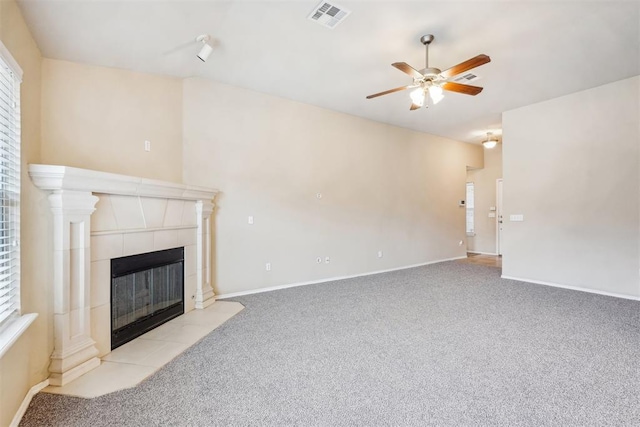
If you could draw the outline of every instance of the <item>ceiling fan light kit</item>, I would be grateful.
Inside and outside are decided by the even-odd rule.
[[[413,84],[404,86],[367,96],[366,98],[370,99],[384,95],[408,89],[415,89],[409,93],[412,101],[410,110],[415,110],[426,105],[425,99],[427,94],[434,105],[441,101],[444,97],[443,90],[455,92],[474,96],[480,93],[484,88],[448,81],[457,75],[490,62],[490,57],[486,55],[482,54],[461,63],[442,72],[439,68],[429,67],[429,45],[434,39],[433,35],[428,34],[421,37],[420,40],[425,47],[425,68],[419,71],[404,62],[393,63],[392,66],[398,69],[413,78]]]

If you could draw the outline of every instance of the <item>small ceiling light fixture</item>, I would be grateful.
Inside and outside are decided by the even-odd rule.
[[[195,41],[202,43],[203,45],[199,52],[197,56],[201,61],[206,62],[213,50],[212,46],[208,43],[211,39],[211,36],[207,34],[204,34],[197,37]]]
[[[487,138],[486,140],[482,142],[482,144],[485,148],[490,149],[495,148],[498,142],[496,138],[495,140],[494,137],[491,132],[487,132]]]

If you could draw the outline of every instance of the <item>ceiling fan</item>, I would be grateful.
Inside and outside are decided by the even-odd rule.
[[[486,55],[482,54],[461,63],[443,71],[437,68],[429,68],[429,44],[434,40],[434,36],[429,34],[421,37],[420,40],[425,47],[426,53],[426,61],[425,68],[419,71],[404,62],[393,63],[392,66],[407,74],[413,78],[413,84],[400,87],[367,96],[366,98],[369,99],[408,89],[417,88],[409,94],[412,101],[410,110],[416,110],[425,105],[425,100],[427,93],[435,105],[443,98],[443,89],[446,90],[474,96],[480,93],[484,89],[480,87],[448,81],[452,78],[457,75],[490,62],[490,57]]]

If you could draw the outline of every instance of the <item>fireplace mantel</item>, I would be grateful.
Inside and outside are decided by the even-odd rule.
[[[62,386],[100,365],[100,358],[110,351],[109,338],[105,334],[110,330],[109,305],[106,301],[105,283],[110,281],[109,259],[181,246],[185,248],[185,291],[188,286],[188,310],[205,308],[214,302],[215,298],[211,284],[211,219],[214,209],[213,200],[219,191],[213,189],[65,166],[32,164],[27,169],[35,186],[49,194],[48,198],[53,217],[51,234],[53,267],[51,280],[54,327],[54,350],[51,356],[49,384]]]
[[[30,164],[29,174],[35,186],[43,190],[53,191],[60,190],[66,190],[119,195],[149,197],[157,197],[180,200],[213,200],[219,191],[212,189],[124,175],[65,166],[52,165]]]

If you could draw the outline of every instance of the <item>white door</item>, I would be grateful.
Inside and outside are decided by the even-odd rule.
[[[502,255],[502,241],[503,219],[502,199],[503,187],[503,180],[498,178],[496,189],[496,251],[498,255]]]

